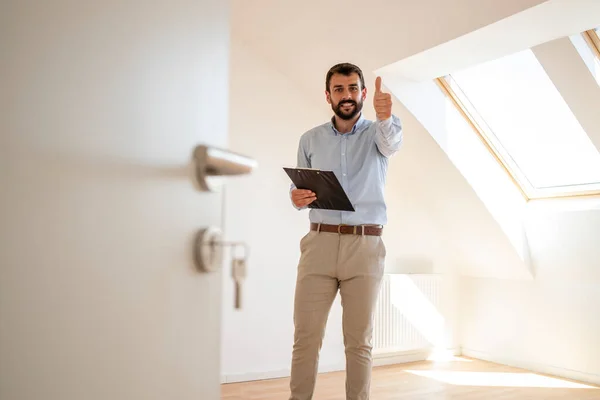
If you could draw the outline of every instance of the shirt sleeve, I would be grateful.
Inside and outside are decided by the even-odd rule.
[[[308,150],[306,142],[306,135],[303,135],[300,139],[297,154],[297,168],[311,168],[310,159],[308,155]],[[308,206],[298,207],[291,200],[291,192],[297,187],[292,183],[290,186],[289,192],[290,200],[294,208],[298,210],[302,210],[308,208]]]
[[[389,158],[399,150],[403,141],[403,131],[400,119],[397,116],[393,115],[391,117],[385,120],[378,120],[375,122],[376,126],[375,141],[378,149],[382,155]]]

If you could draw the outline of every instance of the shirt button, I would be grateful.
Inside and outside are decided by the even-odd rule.
[[[343,176],[346,176],[346,173],[343,173]]]
[[[346,155],[344,154],[346,153],[342,153],[342,156]]]

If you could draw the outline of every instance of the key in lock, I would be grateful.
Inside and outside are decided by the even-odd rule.
[[[241,286],[247,275],[246,263],[249,253],[249,249],[247,244],[240,242],[226,242],[221,240],[221,231],[215,228],[207,228],[198,232],[195,242],[195,250],[194,255],[196,264],[201,272],[214,272],[219,268],[221,261],[221,249],[228,246],[231,250],[232,267],[231,274],[235,287],[234,293],[235,293],[234,303],[235,309],[241,309],[242,305],[242,291]],[[236,254],[236,250],[240,248],[243,250],[243,255]]]
[[[234,258],[232,262],[232,277],[234,281],[235,288],[234,301],[234,305],[235,309],[242,309],[242,284],[246,277],[247,272],[246,269],[246,262],[245,258]]]

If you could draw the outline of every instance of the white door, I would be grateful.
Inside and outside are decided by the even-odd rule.
[[[197,192],[189,178],[188,167],[193,147],[201,143],[222,147],[227,143],[229,8],[225,0],[86,1],[74,0],[37,1],[12,0],[2,1],[0,35],[2,54],[0,169],[0,398],[7,400],[129,400],[140,399],[214,400],[219,398],[220,274],[199,274],[192,259],[192,239],[199,228],[221,225],[221,195]]]

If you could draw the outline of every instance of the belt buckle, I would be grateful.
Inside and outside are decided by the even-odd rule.
[[[343,224],[339,224],[337,227],[337,233],[340,234],[344,234],[341,231],[342,227],[346,227],[351,225]],[[354,232],[356,235],[356,228],[354,225]]]
[[[342,234],[341,229],[345,226],[350,226],[346,224],[339,224],[337,227],[337,232],[338,234]],[[353,234],[356,235],[357,233],[357,226],[353,226]],[[361,226],[362,230],[362,235],[364,235],[364,226]]]

